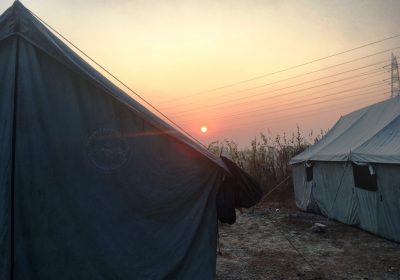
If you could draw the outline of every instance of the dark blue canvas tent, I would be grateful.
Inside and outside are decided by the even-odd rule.
[[[57,279],[209,279],[215,278],[217,214],[217,192],[221,198],[218,203],[223,220],[224,207],[241,207],[240,197],[252,192],[250,204],[247,200],[245,207],[254,204],[259,198],[259,191],[247,176],[234,176],[225,163],[157,117],[98,73],[47,29],[18,1],[0,17],[0,280]]]

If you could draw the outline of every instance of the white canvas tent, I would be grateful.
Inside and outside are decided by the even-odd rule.
[[[318,142],[291,160],[296,201],[297,206],[302,210],[319,212],[344,223],[354,225],[371,232],[392,240],[400,241],[400,97],[395,97],[356,111],[340,118],[331,130]]]
[[[0,280],[109,279],[211,279],[215,278],[217,214],[217,196],[222,186],[227,190],[226,182],[232,182],[232,174],[225,163],[154,115],[98,73],[41,24],[21,3],[15,2],[0,18]],[[257,200],[257,190],[245,184],[253,194],[253,205]],[[238,196],[233,206],[238,206]]]

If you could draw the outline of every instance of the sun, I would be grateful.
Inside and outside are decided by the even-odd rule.
[[[206,133],[208,130],[207,126],[202,126],[200,129],[202,133]]]

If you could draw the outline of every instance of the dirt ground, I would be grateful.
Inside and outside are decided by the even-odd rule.
[[[221,254],[217,260],[217,279],[301,279],[305,280],[330,279],[388,279],[400,279],[400,244],[386,240],[356,228],[342,224],[319,215],[286,209],[259,209],[254,211],[249,210],[242,214],[238,214],[237,222],[233,225],[219,225]],[[317,222],[327,225],[326,233],[312,233],[311,228]]]

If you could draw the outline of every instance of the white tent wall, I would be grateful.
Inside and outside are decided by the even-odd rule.
[[[299,208],[305,211],[309,211],[319,213],[329,217],[334,218],[344,223],[351,224],[357,224],[357,217],[355,196],[351,165],[340,162],[313,162],[313,180],[307,182],[306,173],[306,169],[304,164],[296,164],[292,166],[294,187],[295,193],[296,203]]]
[[[0,59],[1,63],[0,70],[0,152],[0,279],[10,279],[10,254],[11,250],[10,245],[11,230],[10,225],[11,221],[10,217],[11,199],[11,194],[10,189],[11,180],[12,144],[13,116],[13,111],[9,109],[13,103],[15,74],[16,42],[15,38],[9,38],[0,43]]]
[[[324,215],[334,218],[344,223],[358,226],[366,230],[396,241],[400,241],[400,97],[398,96],[352,112],[340,118],[325,136],[319,141],[291,159],[293,171],[296,202],[300,209],[307,210],[315,210],[315,203]],[[353,164],[371,165],[376,172],[377,190],[365,189],[355,187],[353,172]],[[308,183],[306,179],[305,163],[312,163],[314,176],[313,181]]]
[[[377,174],[378,187],[376,192],[355,187],[354,182],[353,170],[351,162],[325,162],[315,161],[313,167],[313,180],[308,182],[306,178],[305,163],[300,163],[292,165],[293,171],[293,180],[297,206],[301,209],[306,211],[319,212],[326,216],[347,224],[354,225],[372,233],[376,234],[395,241],[400,242],[400,166],[389,164],[372,164]]]
[[[306,174],[306,169],[304,164],[296,164],[292,166],[292,173],[295,197],[295,201],[298,208],[304,211],[318,212],[320,210],[317,208],[312,208],[314,201],[311,196],[314,183],[313,179],[312,181],[307,181]]]
[[[390,239],[400,242],[400,165],[388,164],[376,164],[375,166],[377,174],[378,184],[378,204],[377,215],[378,233]]]
[[[357,205],[354,190],[354,184],[351,163],[341,162],[316,162],[313,167],[315,186],[312,191],[312,196],[314,200],[323,214],[329,217],[334,218],[344,223],[351,224],[357,224]]]

